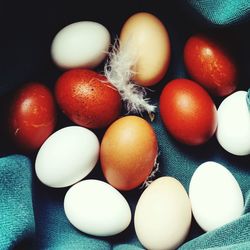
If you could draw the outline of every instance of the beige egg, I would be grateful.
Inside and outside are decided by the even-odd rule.
[[[134,222],[136,233],[139,240],[146,249],[157,250],[175,249],[182,244],[188,234],[191,223],[191,217],[192,217],[190,201],[186,191],[180,182],[174,178],[170,177],[161,177],[152,182],[140,197],[135,210]]]
[[[126,46],[130,52],[130,53],[135,54],[135,64],[133,69],[135,72],[134,80],[140,85],[145,86],[151,86],[159,82],[163,78],[167,71],[169,65],[170,57],[170,42],[168,33],[164,25],[158,18],[151,14],[143,12],[140,12],[130,17],[125,23],[122,28],[120,36],[120,40],[121,46]]]

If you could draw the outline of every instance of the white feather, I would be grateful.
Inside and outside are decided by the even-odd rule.
[[[151,119],[154,112],[157,106],[150,104],[150,99],[146,97],[147,93],[146,88],[138,85],[132,80],[136,72],[133,71],[133,68],[136,62],[137,58],[137,54],[131,43],[128,43],[122,46],[119,46],[119,42],[120,41],[116,40],[109,55],[109,58],[106,63],[104,67],[104,73],[108,81],[115,86],[118,90],[125,104],[125,107],[128,113],[137,113],[141,114],[146,111],[149,115]]]

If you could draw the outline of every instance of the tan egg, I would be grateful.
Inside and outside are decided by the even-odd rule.
[[[170,42],[168,33],[164,25],[158,18],[151,14],[143,12],[140,12],[130,17],[125,23],[122,28],[120,36],[120,40],[121,46],[126,46],[130,53],[135,54],[135,64],[133,69],[136,73],[135,74],[134,79],[139,85],[146,86],[151,86],[159,82],[163,78],[167,71],[169,65],[170,57]]]
[[[112,124],[107,130],[102,141],[100,155],[101,164],[104,175],[109,183],[114,187],[120,190],[130,190],[142,184],[149,176],[154,166],[158,151],[157,137],[152,127],[148,122],[141,118],[136,116],[126,116],[119,119]]]
[[[146,249],[153,250],[158,250],[175,249],[182,244],[188,234],[191,223],[191,206],[189,198],[184,188],[180,182],[174,178],[170,177],[161,177],[152,182],[140,197],[135,210],[134,222],[136,233],[139,240]]]

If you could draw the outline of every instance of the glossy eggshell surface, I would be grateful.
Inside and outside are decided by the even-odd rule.
[[[120,95],[116,88],[108,82],[104,76],[91,70],[74,69],[66,72],[60,76],[55,85],[55,93],[56,99],[61,109],[65,115],[78,125],[89,128],[102,128],[107,126],[120,116],[121,104],[121,100]]]
[[[191,217],[192,217],[190,201],[184,188],[179,181],[171,177],[160,177],[151,183],[142,194],[138,201],[135,212],[134,223],[137,236],[140,241],[145,248],[155,250],[176,249],[185,239],[188,233],[191,223]]]
[[[168,33],[165,27],[161,21],[156,17],[149,13],[141,12],[135,14],[128,19],[123,26],[121,32],[120,36],[120,40],[121,46],[127,46],[130,51],[127,52],[134,53],[136,58],[134,67],[135,75],[134,79],[139,85],[146,86],[151,86],[159,82],[163,78],[167,71],[169,65],[170,59],[170,42]]]
[[[80,182],[71,187],[66,193],[64,201],[64,208],[66,215],[69,220],[76,228],[85,233],[96,236],[111,236],[119,233],[125,230],[131,222],[131,213],[129,205],[123,196],[114,188],[108,184],[99,180],[89,179]]]
[[[80,68],[93,68],[99,65],[104,59],[107,55],[108,50],[110,45],[110,35],[107,29],[103,25],[96,22],[88,21],[80,21],[69,25],[60,30],[53,39],[51,47],[51,52],[52,58],[56,64],[60,67],[65,69]]]
[[[175,79],[166,84],[162,92],[160,98],[160,112],[161,118],[168,132],[177,140],[185,144],[192,145],[199,145],[204,143],[210,139],[214,135],[217,125],[217,111],[214,102],[206,91],[201,86],[194,82],[186,79]]]
[[[115,121],[107,130],[101,143],[100,159],[103,172],[107,180],[111,185],[120,190],[130,190],[137,187],[147,179],[151,172],[155,164],[158,152],[157,138],[153,129],[149,123],[140,117],[134,116],[125,116]]]
[[[210,161],[202,164],[195,171],[191,179],[189,189],[189,195],[191,202],[193,214],[197,222],[204,231],[210,231],[218,228],[239,218],[244,213],[244,202],[242,192],[237,181],[231,173],[223,165]]]
[[[11,138],[16,146],[23,152],[31,152],[38,149],[54,130],[56,123],[56,109],[54,99],[52,94],[50,90],[44,85],[40,83],[34,82],[26,84],[16,91],[12,100],[9,111],[8,116],[9,131]]]
[[[217,140],[224,149],[232,154],[240,156],[249,155],[250,153],[250,110],[247,104],[247,91],[237,91],[224,99],[220,105],[218,109],[218,127],[216,133]]]
[[[236,64],[232,58],[223,46],[219,44],[219,42],[212,38],[203,34],[198,34],[190,37],[185,46],[184,51],[184,61],[189,74],[194,80],[204,86],[208,91],[214,95],[219,96],[223,96],[227,95],[231,93],[235,90],[238,83],[238,76]]]
[[[35,169],[38,179],[44,184],[51,187],[59,188],[69,186],[79,181],[89,174],[95,166],[98,160],[99,154],[99,141],[95,134],[91,131],[85,128],[78,126],[69,126],[61,129],[52,134],[43,144],[39,150],[35,162]]]

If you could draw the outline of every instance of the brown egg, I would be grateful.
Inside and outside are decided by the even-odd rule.
[[[130,50],[134,50],[129,53],[135,53],[136,57],[135,65],[133,69],[136,73],[134,79],[139,85],[146,86],[151,86],[159,82],[163,78],[167,71],[169,65],[170,57],[170,42],[168,32],[163,24],[158,18],[151,14],[143,12],[134,15],[129,18],[125,23],[122,28],[120,36],[120,40],[121,46],[126,46]]]
[[[92,70],[84,69],[72,69],[63,73],[58,79],[55,86],[55,94],[58,105],[66,116],[72,121],[78,125],[88,128],[95,129],[107,127],[109,125],[120,116],[121,104],[122,106],[120,95],[115,87],[109,83],[104,76]]]
[[[141,118],[136,116],[126,116],[115,121],[107,130],[104,136],[101,144],[100,157],[102,169],[105,177],[111,185],[120,190],[130,190],[142,184],[148,177],[153,169],[158,152],[157,137],[152,127],[148,122]]]

